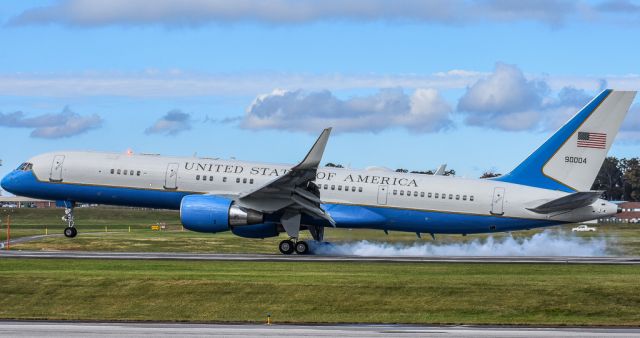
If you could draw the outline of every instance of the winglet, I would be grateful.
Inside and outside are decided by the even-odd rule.
[[[329,136],[331,132],[332,128],[325,128],[306,156],[302,161],[292,169],[317,169],[319,165],[323,155]]]

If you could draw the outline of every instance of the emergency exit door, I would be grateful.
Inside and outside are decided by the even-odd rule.
[[[169,163],[167,167],[166,173],[165,176],[165,183],[164,188],[166,189],[173,190],[177,189],[177,185],[178,169],[179,164],[177,163]]]
[[[63,164],[65,157],[64,155],[55,155],[54,159],[53,159],[51,167],[49,180],[52,182],[61,182],[63,179],[62,174]]]
[[[387,203],[388,190],[388,186],[386,185],[380,185],[378,190],[377,203],[381,205],[386,205]]]
[[[499,187],[494,188],[494,189],[491,214],[498,215],[503,215],[504,213],[504,200],[505,188]]]

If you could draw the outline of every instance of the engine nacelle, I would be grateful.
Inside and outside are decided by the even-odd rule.
[[[232,200],[223,197],[211,195],[189,195],[182,198],[180,209],[180,216],[183,226],[189,230],[201,232],[211,232],[213,233],[226,231],[235,226],[242,226],[263,223],[263,214],[257,211],[240,207],[234,204]]]
[[[230,230],[237,236],[247,238],[257,238],[262,239],[266,238],[279,236],[278,225],[275,223],[263,223],[261,224],[234,227]]]

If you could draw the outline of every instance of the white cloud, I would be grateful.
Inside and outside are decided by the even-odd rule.
[[[102,126],[103,120],[99,115],[95,114],[88,116],[82,116],[73,112],[66,106],[61,113],[55,114],[45,114],[32,117],[28,117],[20,111],[5,114],[0,112],[0,126],[12,128],[29,128],[33,129],[30,135],[35,138],[45,138],[52,139],[68,137],[84,133],[90,130],[98,128]]]
[[[459,99],[457,110],[464,115],[466,124],[510,131],[539,129],[546,130],[558,128],[591,99],[593,95],[584,90],[569,86],[562,87],[554,94],[547,82],[541,79],[528,79],[517,66],[497,63],[494,72],[468,87],[464,95]],[[599,80],[599,87],[606,86],[606,81]]]
[[[56,23],[77,26],[134,25],[196,26],[211,23],[256,22],[270,24],[297,24],[322,21],[403,21],[445,24],[463,24],[484,21],[504,22],[523,21],[539,22],[556,26],[575,16],[580,16],[585,9],[589,11],[599,11],[586,3],[566,0],[521,0],[516,2],[500,0],[406,0],[402,1],[382,0],[357,0],[353,1],[333,0],[316,1],[312,0],[275,0],[271,1],[251,0],[135,0],[61,0],[49,5],[27,9],[10,20],[10,24],[19,25]]]
[[[29,73],[9,74],[0,74],[0,96],[76,97],[111,96],[150,98],[157,97],[165,98],[207,96],[254,96],[258,93],[270,92],[274,88],[302,88],[308,91],[316,91],[329,88],[333,91],[398,87],[414,89],[419,88],[433,88],[441,91],[453,89],[465,89],[491,73],[469,70],[453,70],[431,74],[319,74],[297,73],[247,73],[217,74],[151,70],[137,73],[110,73],[100,72],[46,75]],[[633,74],[572,77],[554,75],[524,74],[528,79],[546,82],[552,91],[558,91],[567,86],[594,92],[600,88],[602,79],[606,79],[611,88],[634,90],[640,89],[640,74]]]
[[[191,117],[189,114],[185,113],[178,109],[173,109],[168,112],[162,117],[155,122],[152,126],[148,127],[145,131],[146,134],[158,134],[175,135],[181,132],[191,129]]]
[[[625,142],[640,142],[640,102],[631,107],[629,112],[627,116],[623,122],[621,129],[616,139]]]
[[[334,127],[337,132],[378,132],[386,129],[400,127],[415,132],[433,132],[452,127],[450,116],[452,109],[435,89],[417,89],[412,95],[407,95],[401,88],[392,89],[382,89],[373,95],[353,97],[345,100],[339,99],[328,90],[313,92],[274,90],[271,94],[258,96],[248,108],[239,126],[249,129],[282,129],[315,133],[319,127]]]

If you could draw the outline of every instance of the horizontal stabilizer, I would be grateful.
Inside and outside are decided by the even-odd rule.
[[[578,192],[571,194],[562,197],[545,203],[535,208],[526,208],[529,210],[541,214],[547,214],[555,212],[571,210],[591,205],[602,195],[602,191],[588,191],[586,192]]]

